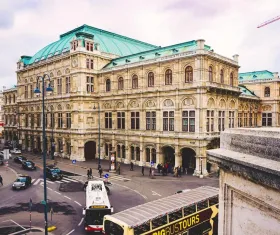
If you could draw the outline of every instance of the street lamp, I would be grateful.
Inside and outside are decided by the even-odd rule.
[[[53,113],[53,109],[51,106],[50,110],[51,116],[50,118],[51,122],[52,133],[51,131],[51,159],[54,160],[54,135],[53,137],[54,132],[53,134],[54,128],[54,122]]]
[[[53,90],[51,86],[50,85],[50,79],[49,75],[45,74],[42,76],[38,76],[37,79],[36,87],[34,91],[35,94],[37,94],[41,93],[40,89],[39,88],[39,79],[43,80],[42,81],[42,101],[43,119],[43,159],[43,163],[44,183],[44,199],[43,203],[44,205],[45,225],[45,235],[49,234],[48,233],[48,228],[47,209],[47,194],[46,175],[46,151],[45,147],[46,143],[45,122],[45,92],[52,92]],[[45,78],[46,77],[47,77],[49,81],[49,84],[45,91]]]
[[[98,102],[98,117],[99,115],[98,122],[98,166],[100,166],[100,106]],[[93,108],[94,110],[96,109],[95,104]]]

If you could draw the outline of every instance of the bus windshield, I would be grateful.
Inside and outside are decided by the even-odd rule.
[[[109,209],[88,209],[86,210],[85,223],[88,225],[102,225],[103,223],[103,217],[108,214],[111,214],[111,210]]]
[[[123,228],[119,225],[111,221],[107,220],[106,219],[104,224],[105,226],[105,234],[108,235],[123,235],[124,233],[124,232]]]

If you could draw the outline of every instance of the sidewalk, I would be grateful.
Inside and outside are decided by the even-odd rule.
[[[0,175],[2,176],[3,180],[3,187],[0,183],[0,190],[8,186],[13,182],[14,182],[17,177],[17,175],[15,171],[8,167],[4,166],[0,166]]]

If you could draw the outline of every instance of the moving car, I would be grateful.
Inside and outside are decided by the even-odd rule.
[[[26,161],[22,161],[22,168],[28,170],[36,170],[36,167],[34,162],[27,160]]]
[[[23,161],[27,161],[27,158],[22,156],[18,156],[14,158],[14,162],[22,164]]]
[[[46,167],[46,177],[50,179],[51,180],[61,180],[63,177],[63,175],[60,169],[57,167],[53,165],[50,165]]]
[[[19,154],[21,154],[21,150],[16,148],[15,148],[11,150],[10,149],[10,153]]]
[[[31,186],[31,180],[32,180],[30,176],[22,175],[18,177],[13,184],[12,187],[13,190],[20,189],[25,189],[30,186]]]

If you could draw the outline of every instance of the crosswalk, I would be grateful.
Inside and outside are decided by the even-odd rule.
[[[46,180],[47,184],[51,184],[58,183],[58,184],[63,183],[75,182],[79,182],[79,180],[74,179],[66,177],[65,177],[59,181],[54,181]],[[43,178],[40,178],[36,179],[32,179],[31,184],[36,185],[43,184]]]
[[[119,175],[115,175],[109,174],[108,181],[110,182],[115,181],[119,181],[126,182],[131,180],[132,179],[126,178],[124,177]],[[69,176],[68,179],[79,180],[77,181],[84,182],[88,180],[88,179],[86,175],[82,175],[80,176]],[[93,179],[100,180],[105,180],[104,176],[100,178],[99,176],[93,176]]]

